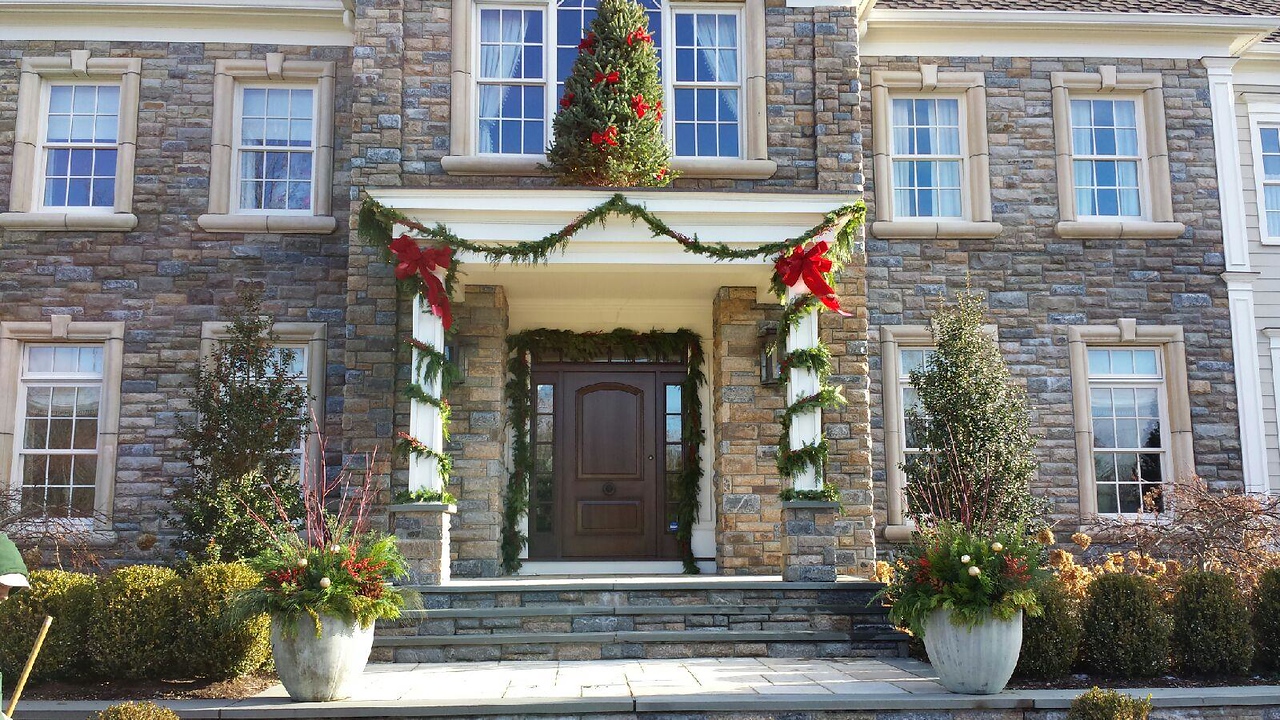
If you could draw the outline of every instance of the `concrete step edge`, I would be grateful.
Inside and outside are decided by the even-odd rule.
[[[525,606],[514,607],[415,609],[402,611],[402,619],[440,619],[514,617],[532,617],[662,615],[785,615],[793,614],[816,615],[864,616],[868,614],[867,609],[855,605],[790,604],[777,606],[759,605],[739,606],[717,605],[627,605],[600,607],[579,605]]]
[[[575,644],[605,644],[624,643],[647,644],[671,643],[782,643],[825,642],[852,642],[850,635],[844,632],[810,631],[729,631],[711,630],[707,631],[628,631],[608,632],[499,634],[432,636],[377,636],[374,641],[374,647],[430,647],[468,645],[504,645]]]

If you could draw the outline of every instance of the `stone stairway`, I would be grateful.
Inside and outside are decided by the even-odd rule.
[[[408,610],[400,621],[379,625],[372,661],[429,662],[516,660],[569,660],[716,657],[892,657],[905,655],[905,636],[890,625],[885,609],[870,601],[880,585],[851,579],[827,583],[782,582],[778,577],[660,576],[457,580],[442,586],[416,586],[424,609]]]

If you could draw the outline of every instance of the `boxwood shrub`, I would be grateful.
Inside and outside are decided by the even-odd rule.
[[[137,565],[118,568],[101,581],[93,609],[94,618],[90,641],[96,672],[103,677],[114,679],[136,679],[171,677],[181,674],[176,664],[175,631],[177,627],[180,585],[179,577],[174,570],[161,566]]]
[[[1104,677],[1133,678],[1157,676],[1168,668],[1171,622],[1163,607],[1161,594],[1155,582],[1149,577],[1120,573],[1099,576],[1089,586],[1082,612],[1083,638],[1080,649],[1081,662],[1090,673]]]
[[[1259,669],[1266,671],[1280,671],[1280,568],[1272,568],[1262,575],[1253,595],[1253,611],[1252,626],[1256,649],[1254,657]]]
[[[1067,715],[1067,720],[1147,720],[1152,707],[1150,696],[1143,698],[1137,698],[1112,690],[1103,690],[1096,687],[1074,698]]]
[[[242,622],[233,622],[229,613],[231,602],[235,593],[253,586],[261,579],[258,573],[242,563],[215,563],[194,566],[182,580],[177,614],[176,639],[181,650],[178,659],[182,675],[193,677],[228,678],[251,673],[262,667],[270,659],[269,619],[264,615]]]
[[[1247,606],[1232,578],[1228,574],[1212,572],[1189,572],[1179,578],[1170,609],[1173,621],[1172,644],[1172,657],[1175,668],[1183,675],[1219,675],[1233,676],[1246,674],[1251,666],[1254,650]]]
[[[1023,638],[1016,673],[1021,677],[1050,679],[1059,678],[1069,674],[1075,662],[1082,634],[1079,603],[1068,592],[1066,587],[1056,578],[1043,585],[1038,591],[1043,612],[1042,617],[1024,617]]]
[[[0,606],[0,671],[7,678],[17,678],[28,658],[45,616],[52,616],[54,620],[32,672],[32,681],[81,677],[88,669],[88,657],[84,650],[84,640],[92,624],[92,607],[97,583],[93,576],[59,570],[36,570],[30,574],[30,587],[14,592]]]
[[[180,720],[179,716],[171,709],[149,702],[128,702],[110,706],[96,714],[96,720]]]

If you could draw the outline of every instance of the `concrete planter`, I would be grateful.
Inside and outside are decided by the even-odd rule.
[[[350,696],[349,683],[362,672],[370,654],[374,637],[374,625],[364,628],[329,614],[321,614],[321,634],[317,638],[314,621],[305,615],[292,622],[276,616],[272,616],[271,639],[274,662],[281,681],[292,700],[302,702],[327,701],[344,699]]]
[[[1017,664],[1022,640],[1022,611],[1009,621],[1000,620],[990,616],[973,627],[952,624],[950,609],[936,609],[926,620],[924,642],[932,666],[939,676],[939,682],[950,691],[965,694],[993,694],[1001,692],[1008,682]]]

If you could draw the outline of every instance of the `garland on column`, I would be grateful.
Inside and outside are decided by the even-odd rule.
[[[520,530],[520,519],[527,515],[531,482],[534,472],[534,457],[530,447],[533,394],[531,360],[534,353],[556,353],[563,362],[588,362],[597,357],[619,355],[631,361],[647,357],[683,358],[687,364],[686,377],[682,384],[682,443],[684,447],[684,461],[675,491],[677,504],[677,540],[685,573],[696,574],[698,570],[691,547],[691,533],[700,508],[700,489],[703,476],[701,450],[705,440],[700,389],[705,384],[704,359],[700,336],[690,330],[639,332],[620,328],[609,332],[577,333],[563,330],[535,329],[508,336],[508,381],[505,387],[510,423],[514,429],[512,469],[508,479],[501,540],[502,566],[505,572],[514,573],[521,567],[520,553],[529,539]]]
[[[385,259],[396,264],[396,275],[402,288],[422,296],[446,323],[450,320],[449,299],[454,288],[459,263],[453,257],[458,250],[473,253],[492,263],[536,264],[545,262],[553,252],[562,252],[575,235],[616,215],[646,225],[655,237],[666,237],[680,244],[685,251],[718,260],[761,258],[775,262],[770,287],[785,306],[778,342],[782,342],[805,314],[826,308],[844,314],[829,280],[853,256],[854,239],[865,218],[865,207],[860,201],[842,206],[825,215],[820,223],[795,238],[752,246],[705,242],[674,230],[639,204],[618,193],[578,216],[565,227],[538,240],[504,244],[478,243],[463,239],[440,224],[428,227],[366,197],[359,215],[358,234],[372,246],[383,249]],[[587,357],[603,348],[641,353],[643,348],[661,348],[659,337],[676,337],[681,333],[635,333],[624,330],[583,335],[564,331],[540,330],[511,336],[506,390],[515,436],[512,449],[516,459],[508,484],[502,536],[502,565],[510,573],[519,568],[519,554],[527,539],[519,531],[519,519],[527,512],[530,471],[530,354],[536,340],[571,357]],[[784,368],[812,369],[819,377],[819,391],[794,402],[784,411],[777,455],[777,469],[788,481],[811,466],[823,484],[822,489],[796,491],[792,485],[780,493],[781,499],[837,500],[839,491],[822,477],[829,446],[824,436],[817,442],[792,449],[789,434],[793,417],[812,408],[836,409],[844,403],[840,388],[827,383],[831,368],[830,351],[819,339],[819,347],[793,351],[784,358]],[[696,388],[703,383],[701,346],[691,332],[681,342],[688,353],[689,375],[685,389],[685,433],[696,432],[699,436],[684,438],[687,447],[702,446],[701,407]],[[697,572],[687,542],[697,513],[701,466],[690,451],[682,474],[678,532],[687,571]],[[443,390],[450,368],[440,352],[414,340],[407,341],[420,352],[416,370],[419,380],[406,390],[411,398],[440,408],[447,427],[447,401],[424,392],[433,371],[440,371]],[[452,461],[406,433],[399,433],[402,451],[435,460],[447,479]],[[809,292],[786,302],[787,289],[803,282]],[[392,237],[396,224],[414,234]],[[833,243],[816,240],[827,232],[833,234]],[[419,239],[429,244],[425,251],[418,246]],[[783,372],[784,389],[789,373]]]

